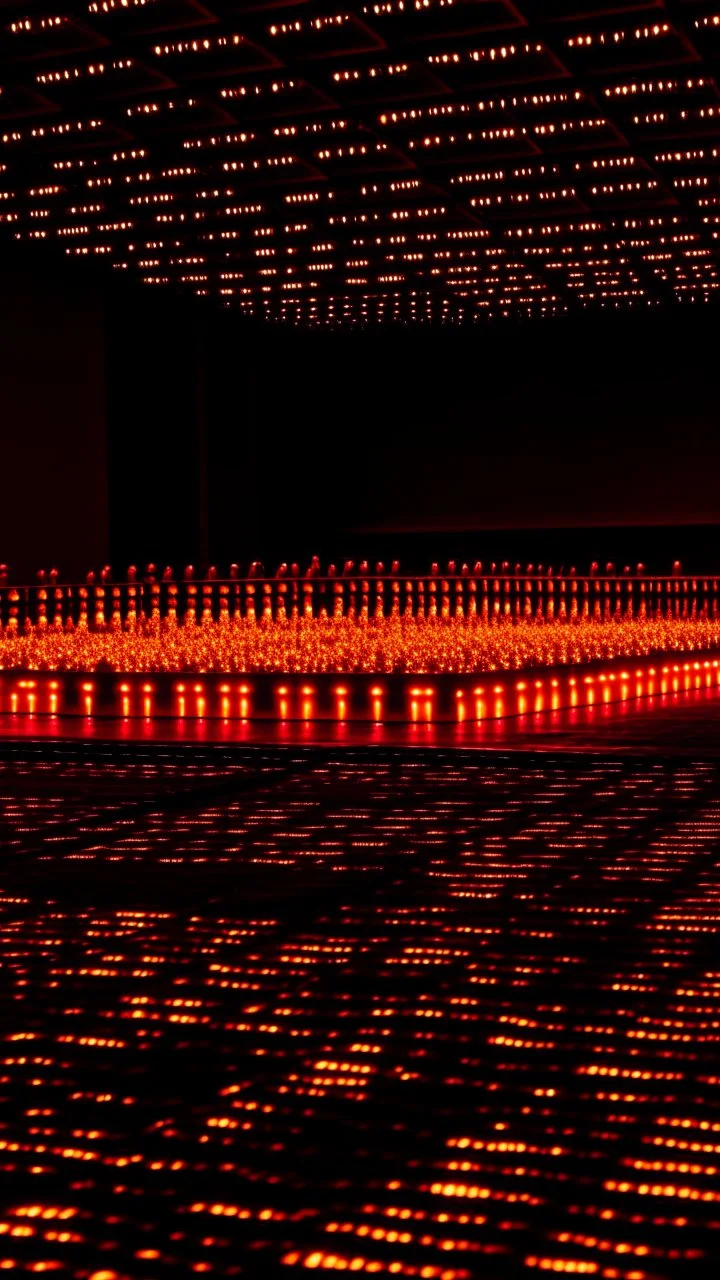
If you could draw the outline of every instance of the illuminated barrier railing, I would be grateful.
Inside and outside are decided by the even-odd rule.
[[[106,572],[81,584],[61,584],[53,574],[29,586],[5,582],[0,566],[0,624],[4,630],[52,626],[86,626],[90,629],[125,628],[165,622],[205,622],[237,619],[278,620],[295,617],[481,617],[604,618],[663,614],[669,617],[720,616],[720,577],[681,574],[657,575],[635,572],[576,575],[489,568],[475,567],[450,565],[444,573],[435,566],[429,575],[403,575],[396,566],[390,573],[345,569],[342,573],[310,571],[304,575],[282,568],[274,575],[219,578],[212,573],[200,581],[188,576],[177,582],[167,573],[158,579],[153,575],[114,583]]]
[[[707,654],[682,660],[675,655],[533,671],[431,676],[389,674],[297,675],[258,674],[251,676],[148,674],[0,672],[0,714],[156,719],[168,717],[180,722],[206,719],[288,721],[452,723],[477,722],[667,695],[693,690],[720,687],[720,655]]]

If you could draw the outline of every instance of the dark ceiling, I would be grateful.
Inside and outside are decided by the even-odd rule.
[[[71,259],[95,259],[151,288],[174,287],[233,306],[248,316],[313,324],[376,321],[461,321],[506,315],[551,315],[598,308],[658,307],[715,300],[720,226],[720,2],[639,4],[621,0],[380,0],[376,3],[213,3],[211,9],[193,0],[105,0],[29,3],[2,5],[0,123],[0,224],[7,237],[53,245]]]

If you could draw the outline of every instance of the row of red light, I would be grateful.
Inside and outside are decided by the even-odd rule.
[[[716,659],[625,670],[613,670],[548,678],[521,678],[513,684],[507,682],[456,689],[454,718],[459,722],[470,720],[480,721],[611,702],[677,692],[683,689],[720,684],[720,660]],[[220,684],[217,688],[218,698],[211,710],[209,702],[214,689],[201,682],[176,683],[172,691],[172,712],[178,719],[215,717],[245,720],[252,719],[252,684]],[[26,678],[15,681],[10,691],[7,709],[13,714],[60,713],[61,682],[55,678],[47,683]],[[299,687],[299,707],[289,686],[283,683],[274,690],[274,714],[262,717],[281,721],[317,719],[316,688],[310,684]],[[158,714],[156,702],[157,687],[148,681],[136,686],[124,681],[116,688],[115,711],[123,718],[139,715],[149,719]],[[430,722],[448,717],[437,715],[438,685],[413,681],[406,694],[407,719],[413,722]],[[387,717],[387,691],[382,685],[371,686],[368,718],[379,724]],[[350,719],[350,687],[344,683],[333,687],[333,718],[340,722]],[[81,711],[87,717],[92,717],[98,708],[96,683],[86,679],[81,686]],[[47,706],[41,706],[41,694],[47,690]]]

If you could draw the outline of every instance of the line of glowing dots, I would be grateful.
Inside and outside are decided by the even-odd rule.
[[[426,722],[432,721],[433,717],[433,699],[436,691],[431,687],[423,688],[412,688],[410,692],[411,694],[411,721],[416,722],[421,718]]]
[[[665,695],[669,684],[667,677],[671,677],[672,692],[679,692],[681,684],[681,672],[684,677],[682,684],[685,690],[702,687],[704,674],[704,685],[710,688],[715,672],[716,682],[720,683],[719,660],[707,660],[661,667],[660,694]],[[609,702],[612,698],[612,686],[616,680],[620,681],[619,700],[625,701],[630,695],[630,682],[632,678],[629,672],[601,672],[597,676],[587,675],[582,679],[586,689],[586,703],[591,706],[596,700],[594,686],[596,682],[602,686],[601,695],[603,702]],[[635,671],[635,697],[652,696],[655,691],[655,679],[658,673],[655,667],[650,667],[645,673],[641,668]],[[578,701],[576,688],[577,680],[571,676],[567,682],[571,688],[571,706],[576,706]],[[648,677],[646,689],[643,684],[644,677]]]
[[[282,722],[288,718],[288,704],[287,697],[288,691],[286,686],[282,686],[278,688],[279,708],[279,718]]]
[[[569,707],[592,706],[597,702],[624,701],[633,696],[637,698],[706,687],[720,682],[720,659],[636,669],[568,676],[563,681]],[[465,698],[473,697],[474,720],[559,710],[561,706],[560,679],[519,679],[514,686],[516,701],[511,700],[512,691],[505,684],[456,690],[456,720],[461,723],[472,715]],[[218,710],[223,719],[238,718],[248,720],[251,714],[251,686],[247,684],[236,686],[224,683],[218,686]],[[182,719],[190,714],[202,720],[208,713],[207,689],[204,685],[178,683],[174,689],[177,716]],[[33,714],[42,709],[43,690],[35,679],[20,679],[9,694],[11,714]],[[437,688],[414,685],[408,690],[410,721],[429,723],[435,719]],[[348,719],[351,690],[344,684],[333,687],[334,715],[339,722]],[[300,715],[305,721],[316,720],[316,687],[304,684],[301,688]],[[123,682],[117,688],[117,704],[123,718],[129,718],[133,708],[132,685]],[[374,685],[369,692],[372,718],[377,724],[384,721],[384,689]],[[283,684],[277,688],[276,715],[281,720],[289,720],[291,711],[290,689]],[[95,683],[86,680],[81,686],[84,716],[92,717],[95,709]],[[141,710],[146,720],[154,717],[154,684],[142,683]],[[50,715],[58,715],[60,681],[48,681],[47,709]]]
[[[314,693],[314,689],[310,686],[303,686],[302,691],[303,698],[302,711],[302,717],[304,720],[308,720],[312,719],[312,709],[313,711],[312,697]]]
[[[82,689],[84,696],[84,709],[87,717],[91,717],[93,714],[93,702],[94,684],[91,682],[86,682],[82,684]]]
[[[36,709],[37,697],[35,692],[36,686],[36,681],[32,680],[22,680],[18,682],[18,689],[27,690],[25,697],[26,705],[22,710],[26,711],[30,714],[34,714]],[[14,715],[21,709],[19,705],[20,695],[16,692],[11,693],[11,710]]]
[[[593,705],[596,700],[595,682],[601,686],[601,700],[606,703],[613,700],[613,686],[619,681],[619,701],[626,701],[630,696],[632,675],[627,671],[615,672],[601,672],[596,675],[587,675],[583,678],[586,705]],[[672,675],[673,693],[680,689],[680,672],[684,673],[683,685],[686,690],[692,687],[691,671],[695,673],[694,688],[701,688],[703,671],[705,687],[710,687],[715,673],[716,681],[720,682],[719,661],[707,661],[662,667],[662,677]],[[528,693],[534,686],[535,692],[532,710],[537,714],[545,710],[544,681],[537,678],[534,682],[518,681],[515,687],[517,694],[516,714],[523,716],[530,708]],[[642,669],[636,670],[634,694],[637,698],[654,695],[657,670],[651,666],[645,673]],[[503,701],[506,691],[502,685],[496,685],[492,691],[495,696],[494,715],[498,719],[506,714]],[[486,717],[486,705],[483,700],[485,689],[479,687],[473,690],[475,698],[475,719],[480,720]],[[559,680],[553,678],[550,682],[551,695],[549,709],[554,711],[560,708]],[[456,694],[457,704],[457,720],[462,723],[466,718],[465,691],[459,689]],[[567,681],[571,707],[578,706],[577,678],[569,677]],[[419,719],[418,702],[412,702],[412,720]],[[662,679],[660,689],[662,695],[668,692],[668,680]],[[431,719],[430,703],[426,703],[425,719]],[[412,695],[417,699],[424,691],[413,688]],[[647,687],[642,683],[647,676]],[[432,694],[432,690],[426,690],[425,694]]]
[[[131,714],[131,702],[130,698],[131,686],[126,683],[122,683],[118,690],[122,718],[129,718]],[[153,717],[152,696],[155,691],[154,686],[145,682],[142,686],[143,698],[142,702],[143,714],[147,720]],[[93,687],[88,685],[82,687],[90,693]],[[86,713],[92,715],[92,706]]]
[[[189,687],[184,684],[177,684],[174,689],[177,717],[183,719],[188,715],[189,704],[197,718],[204,718],[207,707],[204,685],[196,684]],[[220,713],[225,720],[232,717],[231,686],[223,683],[219,686],[220,700]],[[144,718],[153,718],[152,696],[156,691],[154,685],[146,683],[142,685],[143,700],[142,705]],[[131,685],[124,683],[119,686],[120,703],[122,716],[127,719],[131,713]],[[249,686],[241,685],[237,691],[240,695],[239,704],[239,714],[241,719],[245,720],[249,718]],[[188,694],[195,696],[188,705]],[[90,693],[91,687],[87,686]]]
[[[526,714],[530,708],[530,691],[533,686],[531,682],[518,681],[515,688],[518,695],[516,707],[517,714],[521,716]],[[533,711],[537,713],[545,710],[543,692],[544,682],[538,678],[534,683],[535,694],[532,705]],[[558,681],[552,681],[551,685],[557,687]]]
[[[187,714],[187,702],[186,693],[190,692],[195,695],[194,706],[195,714],[197,718],[204,718],[206,711],[206,699],[204,695],[204,685],[195,683],[189,691],[185,684],[177,684],[175,690],[177,705],[177,714],[180,719],[185,718]],[[227,686],[222,686],[222,689],[227,689]]]

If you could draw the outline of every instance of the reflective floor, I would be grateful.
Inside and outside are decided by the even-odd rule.
[[[317,746],[416,746],[433,747],[539,749],[547,747],[585,750],[631,749],[683,751],[713,751],[720,742],[720,685],[616,701],[601,701],[577,708],[456,723],[399,723],[335,722],[328,720],[287,721],[198,718],[85,717],[20,714],[0,714],[0,739],[166,743]]]
[[[720,962],[720,763],[711,752],[601,751],[595,752],[365,748],[4,741],[0,746],[0,1200],[0,1268],[98,1280],[175,1275],[290,1277],[312,1270],[459,1280],[547,1271],[635,1279],[715,1274],[720,1253]]]

